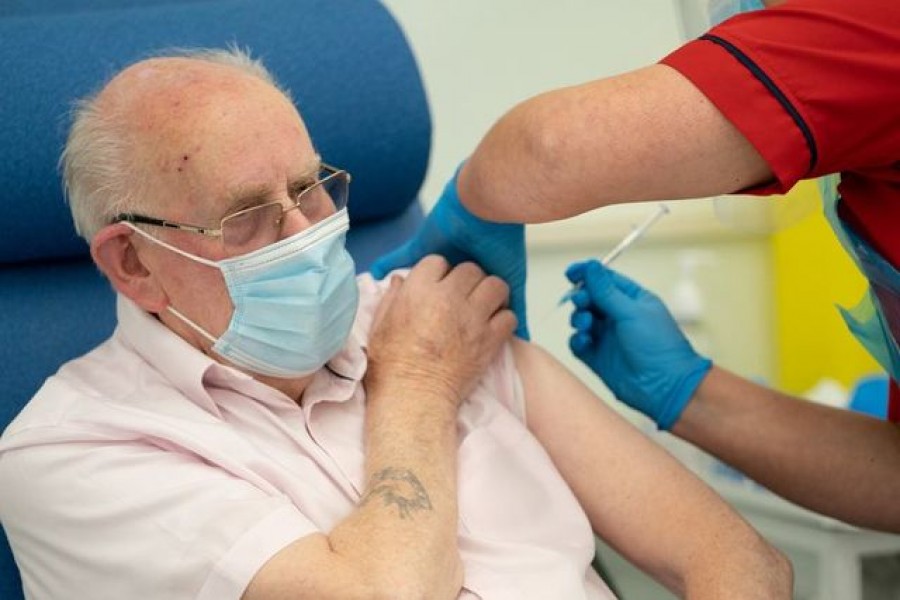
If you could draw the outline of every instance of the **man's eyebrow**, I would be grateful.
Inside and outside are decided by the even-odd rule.
[[[225,209],[221,216],[226,216],[243,209],[273,201],[278,193],[267,184],[255,184],[253,185],[239,186],[228,194]],[[289,178],[288,185],[289,189],[303,183],[311,183],[316,181],[321,167],[321,159],[318,156],[299,172]]]
[[[271,187],[264,184],[258,184],[239,187],[229,192],[226,201],[226,207],[223,211],[221,216],[223,217],[231,214],[238,210],[240,210],[272,201],[275,195]]]
[[[314,160],[309,162],[306,167],[289,178],[288,183],[289,188],[301,184],[305,184],[314,183],[318,178],[322,163],[320,158],[317,155]]]

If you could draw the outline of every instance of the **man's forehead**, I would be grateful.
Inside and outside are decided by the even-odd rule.
[[[275,179],[288,180],[311,173],[314,179],[318,166],[303,123],[291,101],[270,83],[237,67],[188,58],[159,58],[138,63],[121,72],[102,93],[108,95],[109,108],[130,131],[129,137],[133,143],[129,152],[137,180],[149,183],[162,204],[179,206],[157,206],[173,219],[182,211],[197,211],[198,218],[208,219],[221,216],[223,208],[243,198],[276,196]],[[268,140],[265,144],[249,142],[262,139]],[[187,197],[195,200],[182,203]]]
[[[179,57],[147,59],[125,69],[113,78],[101,92],[98,99],[103,103],[124,111],[146,109],[159,104],[164,104],[167,110],[171,110],[174,102],[183,101],[186,109],[190,104],[201,105],[205,96],[228,92],[233,93],[246,91],[254,88],[261,91],[276,91],[270,84],[233,66],[204,60]]]
[[[251,79],[260,80],[235,66],[198,58],[184,57],[160,57],[140,61],[125,68],[110,81],[112,85],[120,80],[131,85],[142,82],[150,82],[154,85],[176,84],[185,80],[201,81],[206,80],[211,82],[233,79]]]
[[[306,136],[305,128],[292,102],[271,83],[238,67],[199,59],[173,57],[149,59],[128,67],[112,80],[98,97],[98,105],[128,130],[139,154],[158,151],[178,154],[183,152],[181,147],[202,144],[209,135],[221,135],[223,127],[228,128],[227,120],[232,118],[232,124],[257,123],[263,126],[270,118],[281,119],[280,129],[286,133],[294,132]],[[251,115],[249,121],[243,115]]]

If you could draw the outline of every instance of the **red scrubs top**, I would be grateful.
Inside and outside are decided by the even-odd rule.
[[[890,0],[789,0],[785,5],[735,16],[662,60],[692,81],[755,147],[773,170],[775,181],[746,191],[755,194],[786,193],[798,180],[838,172],[842,173],[840,216],[893,265],[900,268],[900,2]],[[900,386],[892,380],[888,419],[900,423]]]

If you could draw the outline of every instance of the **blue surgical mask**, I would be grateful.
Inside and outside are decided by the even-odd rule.
[[[212,350],[235,365],[258,374],[283,378],[300,377],[313,373],[339,352],[345,343],[355,318],[358,302],[358,291],[353,260],[345,248],[345,237],[350,223],[345,209],[313,226],[281,241],[244,255],[219,261],[214,261],[193,255],[155,238],[133,226],[134,230],[156,243],[197,262],[217,268],[222,271],[234,308],[228,329],[217,339],[172,306],[166,309],[213,343]]]

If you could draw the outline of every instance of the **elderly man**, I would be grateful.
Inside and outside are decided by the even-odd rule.
[[[80,233],[90,242],[93,259],[117,291],[119,326],[111,339],[52,376],[0,440],[0,511],[30,597],[163,598],[608,598],[612,595],[590,568],[594,531],[668,587],[690,598],[789,598],[791,577],[789,565],[714,494],[628,425],[541,350],[523,342],[507,343],[516,324],[503,283],[470,263],[452,268],[435,256],[381,285],[355,274],[344,244],[348,174],[321,162],[294,106],[262,67],[241,53],[212,51],[147,60],[127,68],[78,110],[63,159],[72,210]]]

